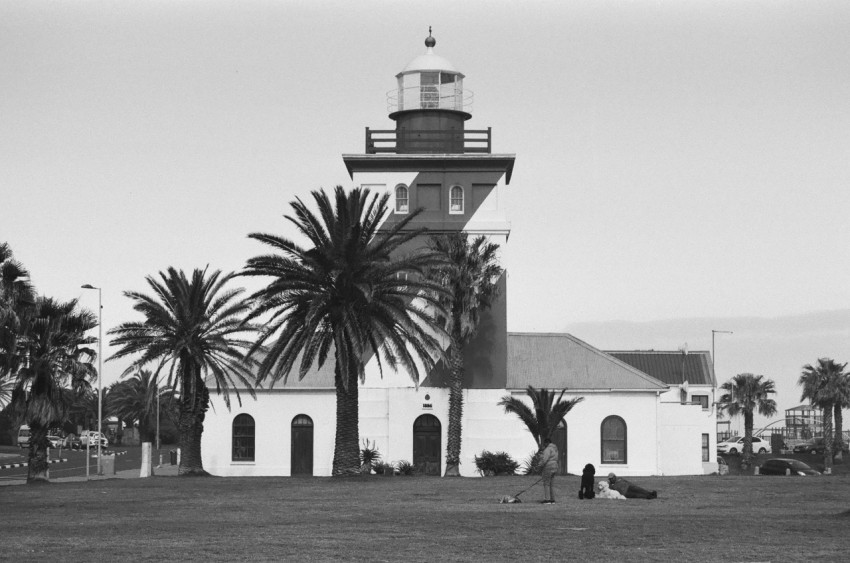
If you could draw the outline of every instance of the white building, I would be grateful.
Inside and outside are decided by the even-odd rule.
[[[568,389],[567,397],[581,396],[585,399],[572,410],[554,438],[561,452],[563,471],[579,475],[585,463],[594,463],[599,474],[614,471],[621,475],[701,474],[715,471],[715,379],[707,353],[605,353],[568,334],[508,334],[507,329],[508,285],[502,276],[499,299],[484,316],[467,350],[461,474],[476,475],[474,457],[484,450],[505,451],[521,462],[530,457],[536,444],[522,423],[496,405],[507,394],[525,395],[525,387]],[[490,130],[466,130],[471,94],[463,88],[464,75],[434,52],[435,40],[428,36],[426,53],[414,59],[397,75],[398,87],[391,94],[390,118],[397,122],[394,130],[366,130],[366,152],[342,156],[355,185],[392,193],[394,204],[390,222],[420,207],[425,209],[412,224],[412,228],[427,227],[431,233],[457,231],[484,235],[503,247],[510,231],[503,195],[510,181],[516,155],[492,153]],[[331,475],[336,408],[332,361],[299,382],[295,376],[285,385],[257,390],[257,401],[243,395],[242,405],[228,411],[219,397],[212,397],[212,408],[206,418],[202,446],[204,468],[216,475]],[[366,383],[360,387],[360,437],[375,443],[385,461],[411,460],[421,472],[438,475],[444,470],[448,404],[445,368],[440,364],[416,387],[405,373],[385,373],[382,380],[373,362],[367,365]],[[668,365],[670,356],[684,359],[681,382]]]

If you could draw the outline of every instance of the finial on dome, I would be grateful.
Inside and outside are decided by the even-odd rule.
[[[431,36],[432,30],[430,25],[429,28],[429,35],[427,39],[426,37],[425,44],[427,48],[433,48],[436,44],[436,40]]]

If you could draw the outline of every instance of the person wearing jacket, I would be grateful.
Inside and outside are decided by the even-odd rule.
[[[649,491],[641,487],[637,486],[626,480],[618,477],[613,473],[609,473],[608,480],[610,488],[620,493],[627,498],[653,499],[657,498],[657,491]]]
[[[544,447],[541,453],[540,464],[542,468],[542,474],[544,493],[544,499],[541,503],[548,504],[555,504],[553,485],[554,477],[559,470],[557,446],[548,438],[543,441]]]

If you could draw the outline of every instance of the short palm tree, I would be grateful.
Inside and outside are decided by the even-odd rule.
[[[497,257],[498,245],[490,242],[483,235],[470,240],[465,233],[452,233],[431,237],[430,244],[431,249],[444,255],[450,263],[448,267],[432,270],[432,278],[450,288],[451,296],[443,303],[449,314],[447,321],[447,332],[451,336],[447,357],[450,370],[449,421],[447,436],[446,463],[445,476],[459,476],[462,429],[464,368],[464,349],[476,331],[481,313],[490,307],[497,294],[497,284],[503,270],[499,265]]]
[[[153,377],[164,381],[166,386],[176,388],[180,394],[179,445],[182,451],[178,475],[206,475],[201,458],[201,439],[205,414],[209,407],[208,377],[215,384],[217,392],[223,395],[226,406],[230,407],[229,393],[232,388],[241,404],[239,388],[246,389],[254,397],[251,363],[244,355],[253,342],[245,338],[255,329],[252,325],[244,323],[244,316],[249,310],[249,303],[240,296],[245,290],[224,288],[235,275],[196,269],[189,278],[184,272],[171,268],[159,273],[159,280],[149,275],[146,279],[154,295],[128,291],[123,294],[134,301],[133,308],[144,316],[144,320],[124,323],[108,331],[116,337],[110,342],[120,348],[109,360],[137,355],[124,374],[154,363]]]
[[[755,375],[751,373],[743,373],[735,376],[730,380],[721,385],[721,389],[724,393],[720,398],[721,408],[731,416],[743,415],[745,432],[742,462],[742,466],[747,467],[751,464],[753,454],[752,447],[754,416],[755,412],[767,417],[774,415],[777,409],[776,401],[769,396],[776,393],[774,380],[764,379],[764,375]]]
[[[505,412],[515,414],[525,424],[535,441],[539,450],[543,449],[543,444],[546,439],[550,439],[560,423],[573,408],[585,398],[579,397],[567,400],[563,399],[566,389],[559,392],[545,388],[537,389],[532,386],[527,386],[526,393],[532,402],[532,407],[528,406],[526,402],[519,398],[511,395],[506,395],[499,401],[498,405],[504,408]]]
[[[843,417],[843,409],[850,408],[850,373],[844,373],[842,377],[837,381],[836,390],[836,400],[834,406],[835,438],[834,444],[835,458],[836,462],[843,462],[843,452],[846,446],[844,442]]]
[[[143,442],[155,442],[156,414],[157,404],[167,402],[171,396],[171,388],[160,386],[149,370],[140,370],[130,377],[111,386],[108,396],[107,406],[109,413],[128,423],[138,423],[140,437]]]
[[[403,256],[400,249],[423,232],[407,227],[418,211],[380,230],[387,212],[389,195],[370,194],[370,190],[357,188],[348,193],[339,185],[331,198],[324,190],[311,192],[319,213],[315,215],[299,198],[291,205],[295,215],[286,217],[309,242],[307,248],[277,235],[256,233],[248,236],[271,247],[275,253],[249,258],[243,275],[273,278],[266,287],[256,292],[254,317],[265,316],[269,319],[254,348],[255,353],[268,340],[273,339],[259,366],[258,382],[270,379],[272,385],[282,379],[284,384],[294,367],[301,380],[316,362],[320,367],[333,355],[336,396],[336,433],[332,471],[334,475],[358,474],[360,469],[358,385],[365,377],[365,364],[373,354],[382,373],[384,364],[395,370],[402,367],[417,385],[420,374],[417,359],[428,373],[441,351],[439,336],[446,336],[435,317],[445,312],[439,302],[447,290],[427,278],[428,269],[445,265],[445,259],[436,253],[424,250]]]
[[[800,400],[809,400],[812,405],[822,409],[823,415],[824,449],[824,465],[826,469],[831,471],[834,453],[833,416],[836,403],[840,400],[841,386],[844,376],[844,369],[847,364],[839,364],[828,358],[819,358],[816,365],[808,364],[804,366],[798,383],[803,389]]]
[[[91,312],[78,309],[76,300],[62,302],[40,296],[32,307],[20,319],[20,334],[24,336],[19,340],[18,355],[23,358],[14,374],[15,386],[12,392],[12,404],[18,414],[30,427],[28,483],[48,481],[47,437],[49,429],[60,425],[67,419],[69,407],[64,390],[66,383],[73,389],[79,389],[98,377],[92,362],[97,354],[88,346],[96,339],[86,336],[87,331],[97,326],[97,319]]]

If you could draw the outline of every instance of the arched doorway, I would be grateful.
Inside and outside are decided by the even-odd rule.
[[[291,475],[307,475],[311,476],[313,473],[313,421],[309,416],[301,414],[297,416],[292,420],[291,429]]]
[[[567,475],[567,423],[562,419],[552,436],[552,441],[558,449],[559,457],[560,475]]]
[[[428,414],[423,414],[416,419],[413,426],[413,463],[418,473],[424,475],[434,475],[439,476],[441,472],[441,423],[435,416]]]

